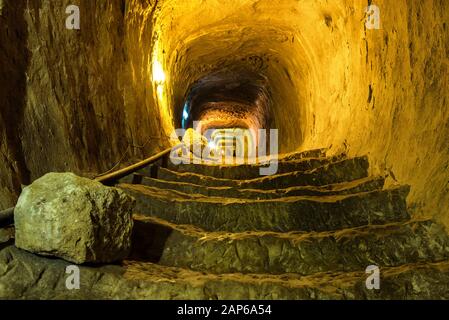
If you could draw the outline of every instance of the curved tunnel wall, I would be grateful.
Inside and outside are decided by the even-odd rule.
[[[238,15],[232,19],[233,23],[224,21],[218,28],[223,30],[214,30],[212,26],[197,26],[199,30],[195,31],[186,30],[187,26],[178,26],[184,32],[179,36],[182,41],[172,35],[167,37],[166,52],[172,52],[165,57],[165,67],[168,73],[167,90],[172,99],[163,107],[171,109],[178,119],[181,115],[181,110],[190,87],[198,81],[212,74],[225,71],[246,74],[256,74],[265,79],[264,88],[269,99],[269,108],[266,114],[259,117],[269,121],[260,121],[268,128],[277,128],[285,139],[280,141],[280,149],[286,151],[293,150],[299,147],[303,139],[302,129],[306,127],[306,110],[310,104],[312,99],[307,99],[312,89],[313,81],[310,77],[310,65],[304,54],[295,55],[301,61],[290,61],[291,54],[281,48],[285,46],[294,52],[304,52],[300,44],[291,43],[291,31],[277,30],[262,24],[246,26],[244,31],[235,28],[236,23],[241,19]],[[296,82],[294,76],[298,74],[302,81]],[[194,35],[198,31],[201,35]],[[194,38],[190,42],[189,37]],[[301,124],[297,123],[300,118]]]
[[[381,30],[367,30],[364,25],[364,10],[369,2],[353,1],[282,1],[274,8],[271,1],[231,1],[226,7],[219,1],[209,1],[205,11],[202,1],[185,2],[173,0],[162,4],[157,21],[163,21],[159,39],[165,50],[164,63],[170,79],[167,88],[173,99],[166,105],[176,113],[190,84],[218,68],[243,61],[255,71],[266,76],[271,96],[271,128],[279,128],[280,151],[321,147],[331,147],[331,153],[344,150],[351,155],[369,154],[373,164],[371,170],[375,173],[391,173],[390,183],[396,181],[413,185],[408,202],[418,216],[436,216],[449,223],[449,159],[448,58],[448,25],[449,11],[444,1],[375,1],[381,9]]]
[[[79,2],[85,22],[81,33],[68,33],[64,28],[64,1],[34,1],[13,16],[24,16],[25,33],[18,41],[30,52],[26,78],[22,69],[18,67],[1,80],[17,78],[27,87],[23,103],[9,98],[3,102],[0,126],[7,136],[21,136],[19,149],[12,139],[3,139],[0,147],[4,160],[1,165],[1,207],[12,205],[17,194],[16,188],[28,171],[31,180],[49,171],[97,172],[112,167],[122,156],[122,151],[130,145],[143,145],[148,137],[154,137],[145,147],[132,149],[131,157],[139,158],[169,145],[168,136],[178,124],[187,95],[196,82],[215,72],[237,68],[265,77],[270,100],[266,126],[279,129],[281,152],[319,147],[331,147],[331,153],[344,150],[351,155],[369,154],[373,172],[392,172],[390,183],[395,180],[412,185],[409,203],[417,216],[436,217],[449,226],[449,173],[448,42],[449,6],[445,0],[375,1],[381,9],[381,30],[366,30],[364,26],[364,10],[369,1],[347,0],[324,1],[306,0],[300,1],[280,0],[275,4],[269,0],[189,1],[174,0],[154,1],[137,0],[105,2],[84,0]],[[20,130],[16,133],[7,122],[7,110],[18,107],[24,110],[17,122]],[[14,2],[3,0],[0,22],[14,28],[10,13]],[[151,78],[156,59],[165,73],[165,81],[155,85]],[[2,50],[1,62],[14,57],[14,51]],[[5,33],[1,40],[10,41]]]

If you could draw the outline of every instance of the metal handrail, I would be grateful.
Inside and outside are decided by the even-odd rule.
[[[135,172],[141,169],[162,159],[163,163],[162,166],[166,166],[170,152],[174,149],[172,148],[168,148],[144,160],[138,162],[134,164],[111,173],[95,177],[94,180],[95,180],[106,185],[112,185],[118,180]],[[0,212],[0,226],[12,224],[14,220],[14,207],[13,207]],[[180,145],[173,147],[177,149]]]
[[[173,149],[174,148],[169,148],[162,151],[157,154],[146,159],[124,168],[111,173],[96,177],[95,180],[104,184],[107,185],[113,184],[114,182],[139,170],[162,159],[164,163]]]

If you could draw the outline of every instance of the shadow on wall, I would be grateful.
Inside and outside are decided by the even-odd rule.
[[[3,0],[0,4],[0,41],[2,45],[0,51],[0,140],[0,190],[9,190],[5,192],[0,192],[0,209],[12,206],[15,202],[17,196],[21,191],[21,185],[30,183],[30,173],[26,164],[21,142],[23,117],[26,100],[26,73],[30,59],[30,53],[27,48],[27,40],[28,36],[27,25],[24,16],[27,1]],[[33,1],[34,6],[40,1]]]

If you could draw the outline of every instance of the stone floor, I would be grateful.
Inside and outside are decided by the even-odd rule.
[[[178,167],[158,168],[158,179],[150,177],[150,169],[140,171],[141,184],[131,184],[131,177],[123,179],[118,186],[137,199],[133,237],[133,252],[127,260],[114,265],[80,266],[81,285],[79,290],[67,290],[66,285],[66,267],[71,264],[62,260],[42,257],[17,249],[14,245],[14,231],[12,227],[0,229],[0,298],[16,299],[282,299],[449,299],[449,237],[441,226],[432,220],[415,219],[410,216],[405,203],[410,187],[400,185],[384,188],[384,176],[369,177],[369,163],[367,157],[347,158],[343,155],[335,157],[326,157],[324,150],[314,150],[303,153],[291,154],[280,159],[278,175],[266,177],[257,176],[259,166],[221,167],[183,165]],[[370,264],[380,267],[380,289],[369,290],[365,283],[368,275],[365,270]]]

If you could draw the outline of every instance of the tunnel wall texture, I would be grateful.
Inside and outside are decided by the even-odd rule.
[[[369,154],[374,174],[388,172],[392,182],[409,183],[412,187],[408,201],[416,216],[435,217],[449,226],[449,178],[448,39],[449,4],[443,0],[378,0],[374,3],[381,8],[381,30],[367,30],[364,25],[364,9],[371,1],[350,0],[318,1],[267,0],[189,1],[174,0],[156,1],[133,0],[125,1],[79,1],[83,30],[69,33],[64,27],[65,7],[73,1],[24,1],[22,6],[3,0],[1,4],[1,43],[9,43],[0,50],[1,79],[1,179],[0,206],[12,205],[20,189],[20,183],[27,183],[48,171],[98,172],[111,167],[121,158],[124,150],[130,146],[132,156],[138,158],[168,145],[167,137],[175,126],[188,91],[198,80],[214,72],[237,67],[266,77],[271,96],[270,127],[279,129],[280,151],[331,146],[331,153],[344,150],[351,155]],[[164,83],[152,84],[152,69],[156,59],[167,76]],[[150,139],[145,148],[133,148]],[[15,32],[5,33],[4,25]]]
[[[148,60],[151,52],[152,24],[148,18],[154,5],[147,1],[80,1],[2,0],[0,4],[0,91],[0,130],[1,134],[0,155],[0,209],[14,205],[21,188],[21,184],[27,184],[49,171],[71,171],[86,175],[105,171],[116,165],[123,157],[125,164],[149,155],[167,145],[167,140],[161,131],[160,117],[153,105],[153,94]],[[66,30],[66,7],[75,3],[80,7],[81,30]]]

